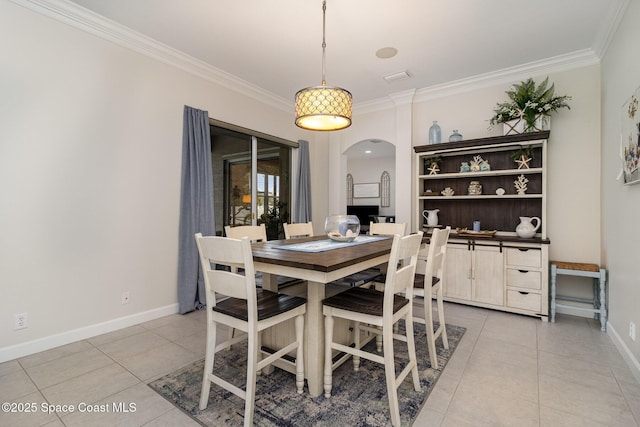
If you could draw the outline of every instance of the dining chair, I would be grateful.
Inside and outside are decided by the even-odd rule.
[[[432,368],[438,369],[438,362],[436,348],[436,340],[441,337],[444,348],[449,348],[445,322],[443,303],[444,267],[447,245],[451,227],[447,225],[445,229],[434,229],[430,239],[429,247],[426,262],[418,264],[425,267],[415,275],[414,284],[412,291],[415,296],[422,296],[424,300],[424,318],[414,317],[414,321],[425,325],[430,359]],[[432,300],[435,295],[438,315],[438,328],[434,330],[434,317]]]
[[[292,224],[284,223],[283,226],[285,235],[285,239],[297,238],[304,237],[308,237],[313,236],[313,226],[311,221],[306,223],[290,223]]]
[[[205,362],[199,407],[201,411],[207,407],[211,386],[214,383],[245,400],[244,426],[253,426],[254,403],[257,373],[278,359],[295,368],[297,393],[302,394],[304,383],[303,338],[306,302],[304,298],[280,294],[260,289],[255,286],[255,273],[250,242],[249,238],[236,239],[213,236],[204,237],[199,232],[195,237],[205,281],[207,309],[207,336]],[[214,373],[215,354],[244,339],[248,340],[247,375],[244,390],[232,383],[233,379],[220,377]],[[261,350],[261,332],[266,329],[294,318],[295,340],[271,354]],[[216,345],[216,334],[219,324],[245,332]],[[243,268],[246,274],[212,268],[212,264]],[[296,349],[295,361],[291,361],[288,354]],[[227,298],[218,298],[219,295]]]
[[[406,223],[390,223],[370,222],[369,234],[374,235],[393,235],[397,234],[403,236],[406,234]]]
[[[324,388],[325,397],[330,398],[332,387],[332,372],[339,363],[332,360],[334,350],[352,355],[354,370],[359,371],[361,357],[384,365],[388,398],[392,423],[395,427],[400,425],[399,407],[397,389],[406,377],[411,373],[415,391],[421,391],[418,373],[413,329],[412,292],[407,292],[413,285],[416,266],[423,233],[420,232],[403,237],[394,235],[384,290],[370,289],[355,287],[323,300],[323,313],[325,317],[325,343]],[[333,342],[333,326],[335,317],[353,322],[353,347]],[[383,355],[363,350],[361,343],[361,332],[368,332],[383,335]],[[409,361],[396,377],[393,339],[406,342]],[[405,328],[405,335],[394,333],[393,325],[404,318]]]
[[[385,278],[384,274],[386,269],[386,264],[372,267],[336,280],[331,284],[353,287],[370,287],[378,283],[377,287],[381,289],[380,283],[384,283]],[[406,223],[378,223],[370,222],[369,235],[393,235],[397,234],[403,236],[406,231]]]
[[[250,225],[238,226],[232,227],[228,225],[224,227],[225,229],[225,236],[236,239],[240,239],[244,237],[248,237],[251,242],[267,242],[267,237],[265,225],[264,223],[259,225]]]

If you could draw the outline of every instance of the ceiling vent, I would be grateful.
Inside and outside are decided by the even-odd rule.
[[[387,82],[393,82],[410,78],[411,77],[407,71],[401,71],[403,72],[399,72],[387,75],[383,77]]]

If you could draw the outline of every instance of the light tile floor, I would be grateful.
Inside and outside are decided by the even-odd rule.
[[[545,323],[533,318],[453,304],[446,304],[445,311],[448,323],[466,327],[467,331],[415,422],[414,426],[640,426],[640,387],[607,335],[599,331],[599,323],[590,319],[559,315],[555,324]],[[205,340],[205,312],[196,312],[186,315],[173,315],[26,357],[0,364],[0,401],[21,404],[33,403],[32,412],[12,413],[0,412],[0,426],[194,426],[198,425],[147,386],[149,382],[203,357]],[[48,412],[49,405],[77,405],[85,402],[84,411],[66,412],[64,407],[54,407]],[[114,406],[125,410],[116,413]]]

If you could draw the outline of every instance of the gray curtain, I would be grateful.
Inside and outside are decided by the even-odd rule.
[[[297,185],[296,192],[296,203],[294,213],[294,222],[299,223],[304,223],[312,220],[311,215],[312,210],[311,197],[310,159],[309,158],[309,142],[304,140],[299,140],[298,155]]]
[[[194,234],[199,232],[205,235],[215,235],[215,230],[210,130],[208,112],[185,106],[183,124],[182,173],[180,211],[179,238],[178,290],[179,312],[183,314],[206,305],[206,300],[203,275],[199,262],[199,258]]]

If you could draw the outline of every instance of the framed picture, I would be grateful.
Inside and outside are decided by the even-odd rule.
[[[640,182],[640,171],[639,167],[640,157],[640,112],[638,112],[640,95],[640,86],[631,97],[625,103],[622,108],[622,129],[620,153],[623,165],[624,184],[636,184]]]
[[[362,183],[360,184],[353,184],[353,198],[376,198],[380,197],[380,183]]]

